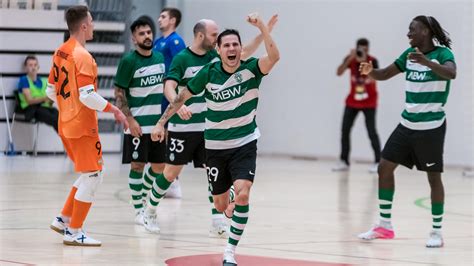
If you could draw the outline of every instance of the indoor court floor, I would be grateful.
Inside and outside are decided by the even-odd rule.
[[[251,193],[249,221],[237,250],[239,266],[264,265],[473,265],[473,228],[473,192],[474,178],[462,176],[462,169],[448,167],[444,174],[446,201],[443,228],[445,247],[440,249],[427,249],[425,245],[431,226],[429,187],[425,174],[400,167],[396,173],[396,190],[392,215],[396,238],[392,240],[361,241],[355,236],[359,233],[368,230],[377,219],[377,175],[367,173],[368,164],[354,163],[349,172],[331,172],[334,161],[295,160],[288,157],[258,157],[256,179]],[[157,210],[161,231],[159,235],[147,233],[143,227],[134,224],[134,211],[129,202],[130,195],[127,182],[129,167],[120,164],[120,154],[104,155],[106,171],[104,179],[84,227],[91,236],[102,241],[102,247],[72,247],[62,245],[62,236],[49,229],[50,222],[58,213],[77,175],[72,172],[73,165],[65,156],[13,157],[0,156],[0,265],[222,265],[221,256],[226,243],[226,239],[212,239],[208,237],[211,211],[207,196],[207,182],[203,170],[187,167],[180,177],[183,199],[164,199]]]

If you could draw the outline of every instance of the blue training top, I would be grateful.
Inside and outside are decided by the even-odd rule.
[[[165,69],[166,73],[167,73],[171,64],[173,57],[181,51],[186,48],[184,41],[175,31],[168,36],[166,38],[162,36],[154,41],[153,47],[153,51],[161,52],[163,54],[165,62]]]

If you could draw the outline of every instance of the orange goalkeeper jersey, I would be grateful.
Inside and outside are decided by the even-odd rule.
[[[55,88],[57,101],[59,112],[59,133],[67,138],[79,138],[83,136],[96,136],[98,133],[98,126],[97,111],[90,109],[80,102],[79,97],[79,88],[89,85],[93,85],[95,90],[97,90],[97,65],[91,54],[75,39],[71,38],[60,46],[55,52],[53,58],[53,65],[49,74],[48,83],[52,84]]]

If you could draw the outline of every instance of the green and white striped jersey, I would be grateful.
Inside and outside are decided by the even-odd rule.
[[[224,70],[220,61],[208,64],[203,68],[199,72],[194,78],[189,81],[187,87],[195,96],[204,92],[204,96],[207,106],[205,125],[205,147],[208,149],[228,149],[240,147],[258,138],[260,133],[256,123],[256,116],[258,100],[258,92],[260,83],[263,76],[258,65],[258,58],[251,58],[246,61],[241,61],[240,67],[232,74],[228,73]]]
[[[153,52],[151,56],[146,57],[140,54],[136,51],[132,51],[124,56],[120,61],[115,78],[115,86],[125,90],[128,103],[131,113],[141,127],[143,134],[150,134],[152,129],[161,117],[161,105],[163,97],[163,82],[165,71],[164,59],[162,54],[158,52]],[[128,129],[124,134],[131,134]]]
[[[401,124],[408,128],[415,130],[424,130],[433,129],[441,126],[445,120],[445,116],[444,105],[446,104],[450,88],[450,81],[439,76],[426,66],[412,62],[407,58],[409,53],[415,52],[415,48],[409,48],[395,61],[395,65],[403,72],[406,72],[405,78],[406,80],[406,90],[405,109],[402,114]],[[448,61],[455,62],[453,53],[448,48],[437,46],[434,50],[425,54],[428,59],[439,64],[443,64]]]
[[[203,55],[195,54],[189,47],[176,55],[173,59],[166,79],[175,80],[178,84],[177,93],[185,88],[189,81],[208,63],[218,61],[219,57],[216,51],[212,50]],[[174,115],[169,121],[168,130],[174,132],[202,132],[205,128],[205,117],[207,108],[204,97],[204,92],[195,95],[184,103],[192,111],[192,117],[188,120],[182,120],[178,115]]]

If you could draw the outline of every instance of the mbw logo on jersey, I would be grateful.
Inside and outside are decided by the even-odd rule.
[[[417,81],[428,81],[433,79],[431,75],[431,72],[422,72],[410,71],[407,75],[406,79],[408,80]]]
[[[231,98],[235,98],[237,96],[241,95],[242,91],[241,85],[236,86],[232,87],[231,87],[227,89],[220,91],[217,93],[213,93],[212,95],[214,100],[219,101],[223,101]]]
[[[140,83],[140,84],[142,87],[146,86],[150,86],[158,84],[163,82],[163,80],[164,74],[157,74],[155,75],[148,76],[146,77],[142,77]]]

